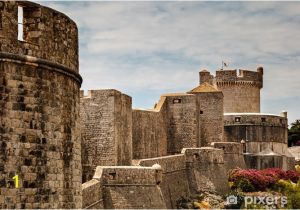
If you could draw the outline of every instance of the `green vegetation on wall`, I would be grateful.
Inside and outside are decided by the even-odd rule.
[[[300,120],[297,120],[291,124],[291,127],[288,132],[288,145],[289,147],[294,146],[300,146]]]

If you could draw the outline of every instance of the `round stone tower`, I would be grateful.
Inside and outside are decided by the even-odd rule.
[[[216,71],[216,76],[211,75],[208,71],[204,70],[200,72],[200,84],[207,82],[213,85],[223,92],[224,96],[224,113],[260,113],[260,90],[263,86],[263,67],[258,67],[256,72],[245,70],[240,69],[238,75],[236,70],[220,70]]]
[[[79,91],[82,80],[78,72],[78,33],[76,24],[65,15],[52,9],[34,3],[28,2],[0,1],[0,193],[0,208],[81,208],[81,154],[79,112]]]

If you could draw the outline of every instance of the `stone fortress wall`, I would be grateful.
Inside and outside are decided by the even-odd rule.
[[[247,152],[253,153],[257,153],[269,148],[275,152],[280,154],[284,154],[287,148],[287,122],[286,113],[282,113],[281,116],[272,115],[268,114],[252,113],[228,113],[224,115],[224,141],[233,142],[239,142],[242,140],[246,141]]]
[[[179,154],[183,148],[188,148],[205,146],[209,146],[211,142],[222,141],[223,131],[223,96],[221,92],[217,92],[202,90],[202,92],[176,93],[172,94],[163,94],[153,110],[133,110],[133,143],[134,147],[133,154],[134,159],[138,159],[163,156],[164,155]]]
[[[81,91],[80,110],[82,140],[82,155],[83,177],[83,182],[90,180],[94,173],[97,166],[131,165],[132,155],[132,107],[132,101],[130,97],[115,90],[93,90],[89,91],[86,97]]]
[[[196,97],[192,94],[182,94],[172,94],[166,95],[167,111],[168,140],[168,154],[177,154],[181,152],[182,148],[189,147],[197,147],[199,139],[198,126],[197,112],[198,110],[196,106]]]
[[[156,157],[174,154],[179,154],[183,148],[188,148],[204,146],[209,146],[211,142],[222,141],[223,131],[223,96],[221,92],[217,91],[213,92],[204,89],[200,92],[169,94],[163,95],[154,109],[150,110],[140,110],[131,108],[131,98],[115,90],[90,90],[87,97],[81,96],[82,142],[83,176],[85,181],[90,179],[97,165],[105,166],[114,165],[130,165],[132,159],[140,159]],[[113,107],[120,107],[124,114],[117,118],[118,111]],[[116,133],[118,129],[122,132]]]
[[[160,103],[152,110],[145,110],[133,109],[132,114],[133,123],[132,130],[133,159],[140,159],[147,158],[164,156],[168,154],[167,148],[168,140],[168,130],[166,120],[167,122],[167,114],[166,116],[167,104],[165,103],[166,97],[161,97]]]
[[[64,14],[38,4],[27,2],[1,1],[0,8],[0,118],[0,208],[81,208],[82,199],[81,192],[81,146],[79,112],[79,91],[82,80],[78,72],[78,34],[76,24]],[[23,25],[18,23],[18,6],[23,7]],[[24,40],[18,40],[18,26],[24,30]],[[19,178],[19,188],[16,190],[13,178],[17,174]]]
[[[226,142],[244,142],[244,146],[245,160],[248,167],[255,168],[264,168],[272,165],[273,166],[281,167],[286,169],[291,167],[293,164],[293,158],[287,149],[287,133],[288,129],[287,117],[287,113],[283,112],[280,116],[269,114],[260,113],[260,90],[263,86],[263,67],[258,67],[256,72],[240,69],[238,76],[236,70],[220,70],[216,71],[216,76],[211,75],[207,70],[202,70],[200,73],[200,84],[207,82],[213,85],[224,93],[224,133],[223,140]]]
[[[129,180],[134,177],[140,167],[151,167],[156,164],[160,165],[162,172],[161,180],[157,185],[167,208],[175,208],[179,199],[203,191],[216,191],[222,194],[226,192],[227,188],[224,184],[229,170],[237,167],[244,168],[248,167],[255,168],[278,167],[289,169],[293,167],[292,158],[286,152],[287,142],[287,123],[286,112],[279,116],[257,113],[224,113],[223,93],[207,81],[187,93],[163,94],[153,110],[132,109],[132,162],[134,167],[127,167],[130,172]],[[107,207],[112,208],[119,207],[118,201],[114,200],[111,204],[111,198],[107,199],[107,193],[91,196],[93,187],[102,193],[105,186],[94,178],[83,185],[84,198],[88,199],[84,207],[90,208],[107,205],[105,203],[110,203]],[[128,207],[136,207],[140,205],[127,196],[127,203],[119,202]],[[122,199],[128,195],[128,190],[114,189]],[[107,103],[108,99],[101,94],[102,90],[98,90],[97,100]],[[94,123],[102,126],[101,118],[96,117]],[[115,189],[125,184],[121,181],[114,185]],[[117,157],[119,151],[115,150],[109,155]],[[257,74],[244,73],[245,79]],[[145,193],[143,184],[139,183],[142,187],[135,190],[142,189],[141,193]],[[91,124],[92,120],[86,120],[84,124]],[[86,130],[89,132],[96,129],[90,129],[88,125]],[[104,107],[113,107],[113,105],[104,104]],[[96,142],[106,142],[103,138]],[[88,104],[92,104],[92,101],[84,101]],[[153,204],[147,203],[149,209]],[[99,156],[91,158],[102,158]],[[244,140],[245,144],[240,143]],[[104,158],[109,157],[105,154]],[[83,129],[83,137],[85,132]],[[141,198],[144,200],[149,198]]]
[[[83,208],[89,208],[93,209],[97,208],[116,209],[140,209],[144,208],[155,209],[165,209],[166,205],[159,184],[161,182],[162,172],[160,168],[152,167],[130,166],[97,166],[93,179],[83,184],[83,197],[84,203]]]
[[[258,67],[256,72],[245,70],[240,69],[238,75],[236,70],[217,70],[215,76],[211,75],[207,70],[203,70],[199,72],[200,78],[200,84],[207,82],[214,86],[223,92],[224,96],[224,113],[260,113],[260,90],[263,86],[263,67]]]
[[[230,148],[234,148],[236,143],[224,143],[222,149],[210,147],[194,148],[187,148],[182,150],[181,154],[145,159],[141,159],[134,162],[134,166],[118,166],[116,167],[102,166],[97,167],[96,172],[93,179],[83,184],[83,194],[84,208],[165,208],[172,209],[177,208],[176,202],[180,199],[189,197],[193,193],[206,191],[222,193],[228,192],[228,187],[226,180],[228,170],[224,161],[224,151],[234,151]],[[242,155],[240,149],[236,155]],[[238,166],[245,168],[244,164]]]
[[[0,173],[0,208],[167,208],[177,208],[176,203],[182,196],[187,197],[191,194],[210,190],[224,195],[227,191],[227,171],[235,167],[281,167],[287,169],[293,166],[292,158],[282,150],[286,145],[287,116],[275,116],[260,114],[260,91],[262,87],[263,68],[259,67],[256,72],[241,69],[238,76],[236,70],[219,70],[215,77],[205,70],[200,72],[200,85],[187,93],[163,95],[153,110],[133,110],[131,97],[116,90],[91,90],[86,97],[79,90],[82,80],[78,72],[78,37],[76,24],[65,15],[49,8],[28,2],[0,1]],[[20,187],[16,190],[12,178],[16,173],[20,178]],[[23,8],[23,23],[18,24],[18,5]],[[23,40],[18,40],[18,27],[23,29]],[[244,136],[245,144],[239,143]]]
[[[155,164],[160,164],[162,171],[162,179],[160,185],[159,185],[161,189],[166,205],[168,209],[176,209],[176,201],[182,197],[188,197],[190,194],[188,179],[187,171],[186,170],[186,165],[185,156],[182,152],[181,154],[167,156],[138,160],[135,164],[137,165],[149,167],[153,166]]]

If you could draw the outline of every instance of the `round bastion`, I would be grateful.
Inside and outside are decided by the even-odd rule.
[[[79,117],[79,91],[82,79],[78,72],[78,32],[76,24],[67,16],[55,10],[31,2],[1,1],[0,6],[0,147],[0,208],[81,208],[81,147]],[[17,180],[12,177],[18,177],[18,186],[16,186]]]
[[[276,115],[260,113],[224,113],[224,141],[231,142],[240,142],[242,141],[246,143],[246,153],[258,153],[266,149],[270,149],[275,152],[281,154],[285,154],[287,147],[287,119],[286,112],[284,112],[280,115]]]

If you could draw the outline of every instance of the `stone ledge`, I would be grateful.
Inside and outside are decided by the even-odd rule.
[[[14,54],[13,53],[1,52],[0,53],[0,61],[6,61],[30,64],[37,65],[41,67],[49,68],[54,71],[61,73],[67,76],[71,77],[77,81],[81,86],[82,83],[82,78],[77,72],[76,74],[76,70],[72,69],[60,64],[52,62],[48,60],[43,59],[30,56]]]

